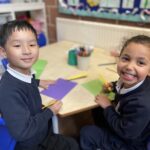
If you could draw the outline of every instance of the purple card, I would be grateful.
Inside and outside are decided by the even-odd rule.
[[[46,89],[40,92],[42,93],[42,94],[53,98],[57,100],[61,100],[67,93],[75,87],[77,83],[72,81],[67,80],[59,78],[54,85],[49,85],[48,89]]]

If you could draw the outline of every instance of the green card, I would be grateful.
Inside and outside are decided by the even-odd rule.
[[[97,79],[96,80],[92,80],[88,82],[82,84],[82,86],[90,92],[95,96],[100,93],[102,92],[103,82]],[[114,92],[111,92],[106,94],[111,101],[114,100],[115,94]]]
[[[47,64],[47,61],[45,60],[40,59],[38,60],[37,61],[32,67],[36,72],[36,78],[39,79],[41,74],[42,73],[44,69]]]

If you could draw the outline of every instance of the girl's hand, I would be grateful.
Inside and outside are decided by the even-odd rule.
[[[115,57],[119,57],[120,54],[119,53],[117,50],[111,50],[110,53],[111,56]]]
[[[41,88],[47,89],[50,84],[55,84],[56,81],[54,80],[40,80],[39,85]]]
[[[110,101],[107,97],[106,95],[100,94],[95,97],[95,102],[98,104],[104,109],[107,107],[112,105]]]
[[[57,101],[57,102],[47,108],[52,109],[50,110],[54,113],[52,114],[56,114],[54,115],[58,114],[59,111],[62,106],[62,102],[61,101]]]
[[[105,93],[108,93],[112,91],[113,90],[113,86],[111,82],[109,83],[104,83],[102,91]]]

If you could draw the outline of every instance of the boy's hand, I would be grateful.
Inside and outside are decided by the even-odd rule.
[[[39,86],[45,89],[47,89],[50,84],[55,84],[56,81],[54,80],[40,80],[39,85]]]
[[[107,97],[107,96],[103,94],[100,94],[95,97],[95,102],[98,104],[104,109],[107,107],[112,105],[110,101]]]
[[[56,115],[59,111],[62,106],[62,102],[61,101],[57,101],[57,102],[52,105],[53,106],[47,107],[50,109],[52,110],[50,111],[54,112],[52,113]]]

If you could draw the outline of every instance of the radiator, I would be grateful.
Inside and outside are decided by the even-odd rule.
[[[132,36],[140,34],[149,35],[150,35],[150,29],[146,28],[133,27],[129,26],[115,25],[103,23],[94,22],[88,21],[76,20],[72,19],[60,18],[58,17],[56,20],[57,33],[57,37],[58,41],[67,40],[83,44],[84,45],[92,45],[96,47],[98,47],[109,50],[115,49],[119,50],[122,46],[125,40],[131,37]]]

